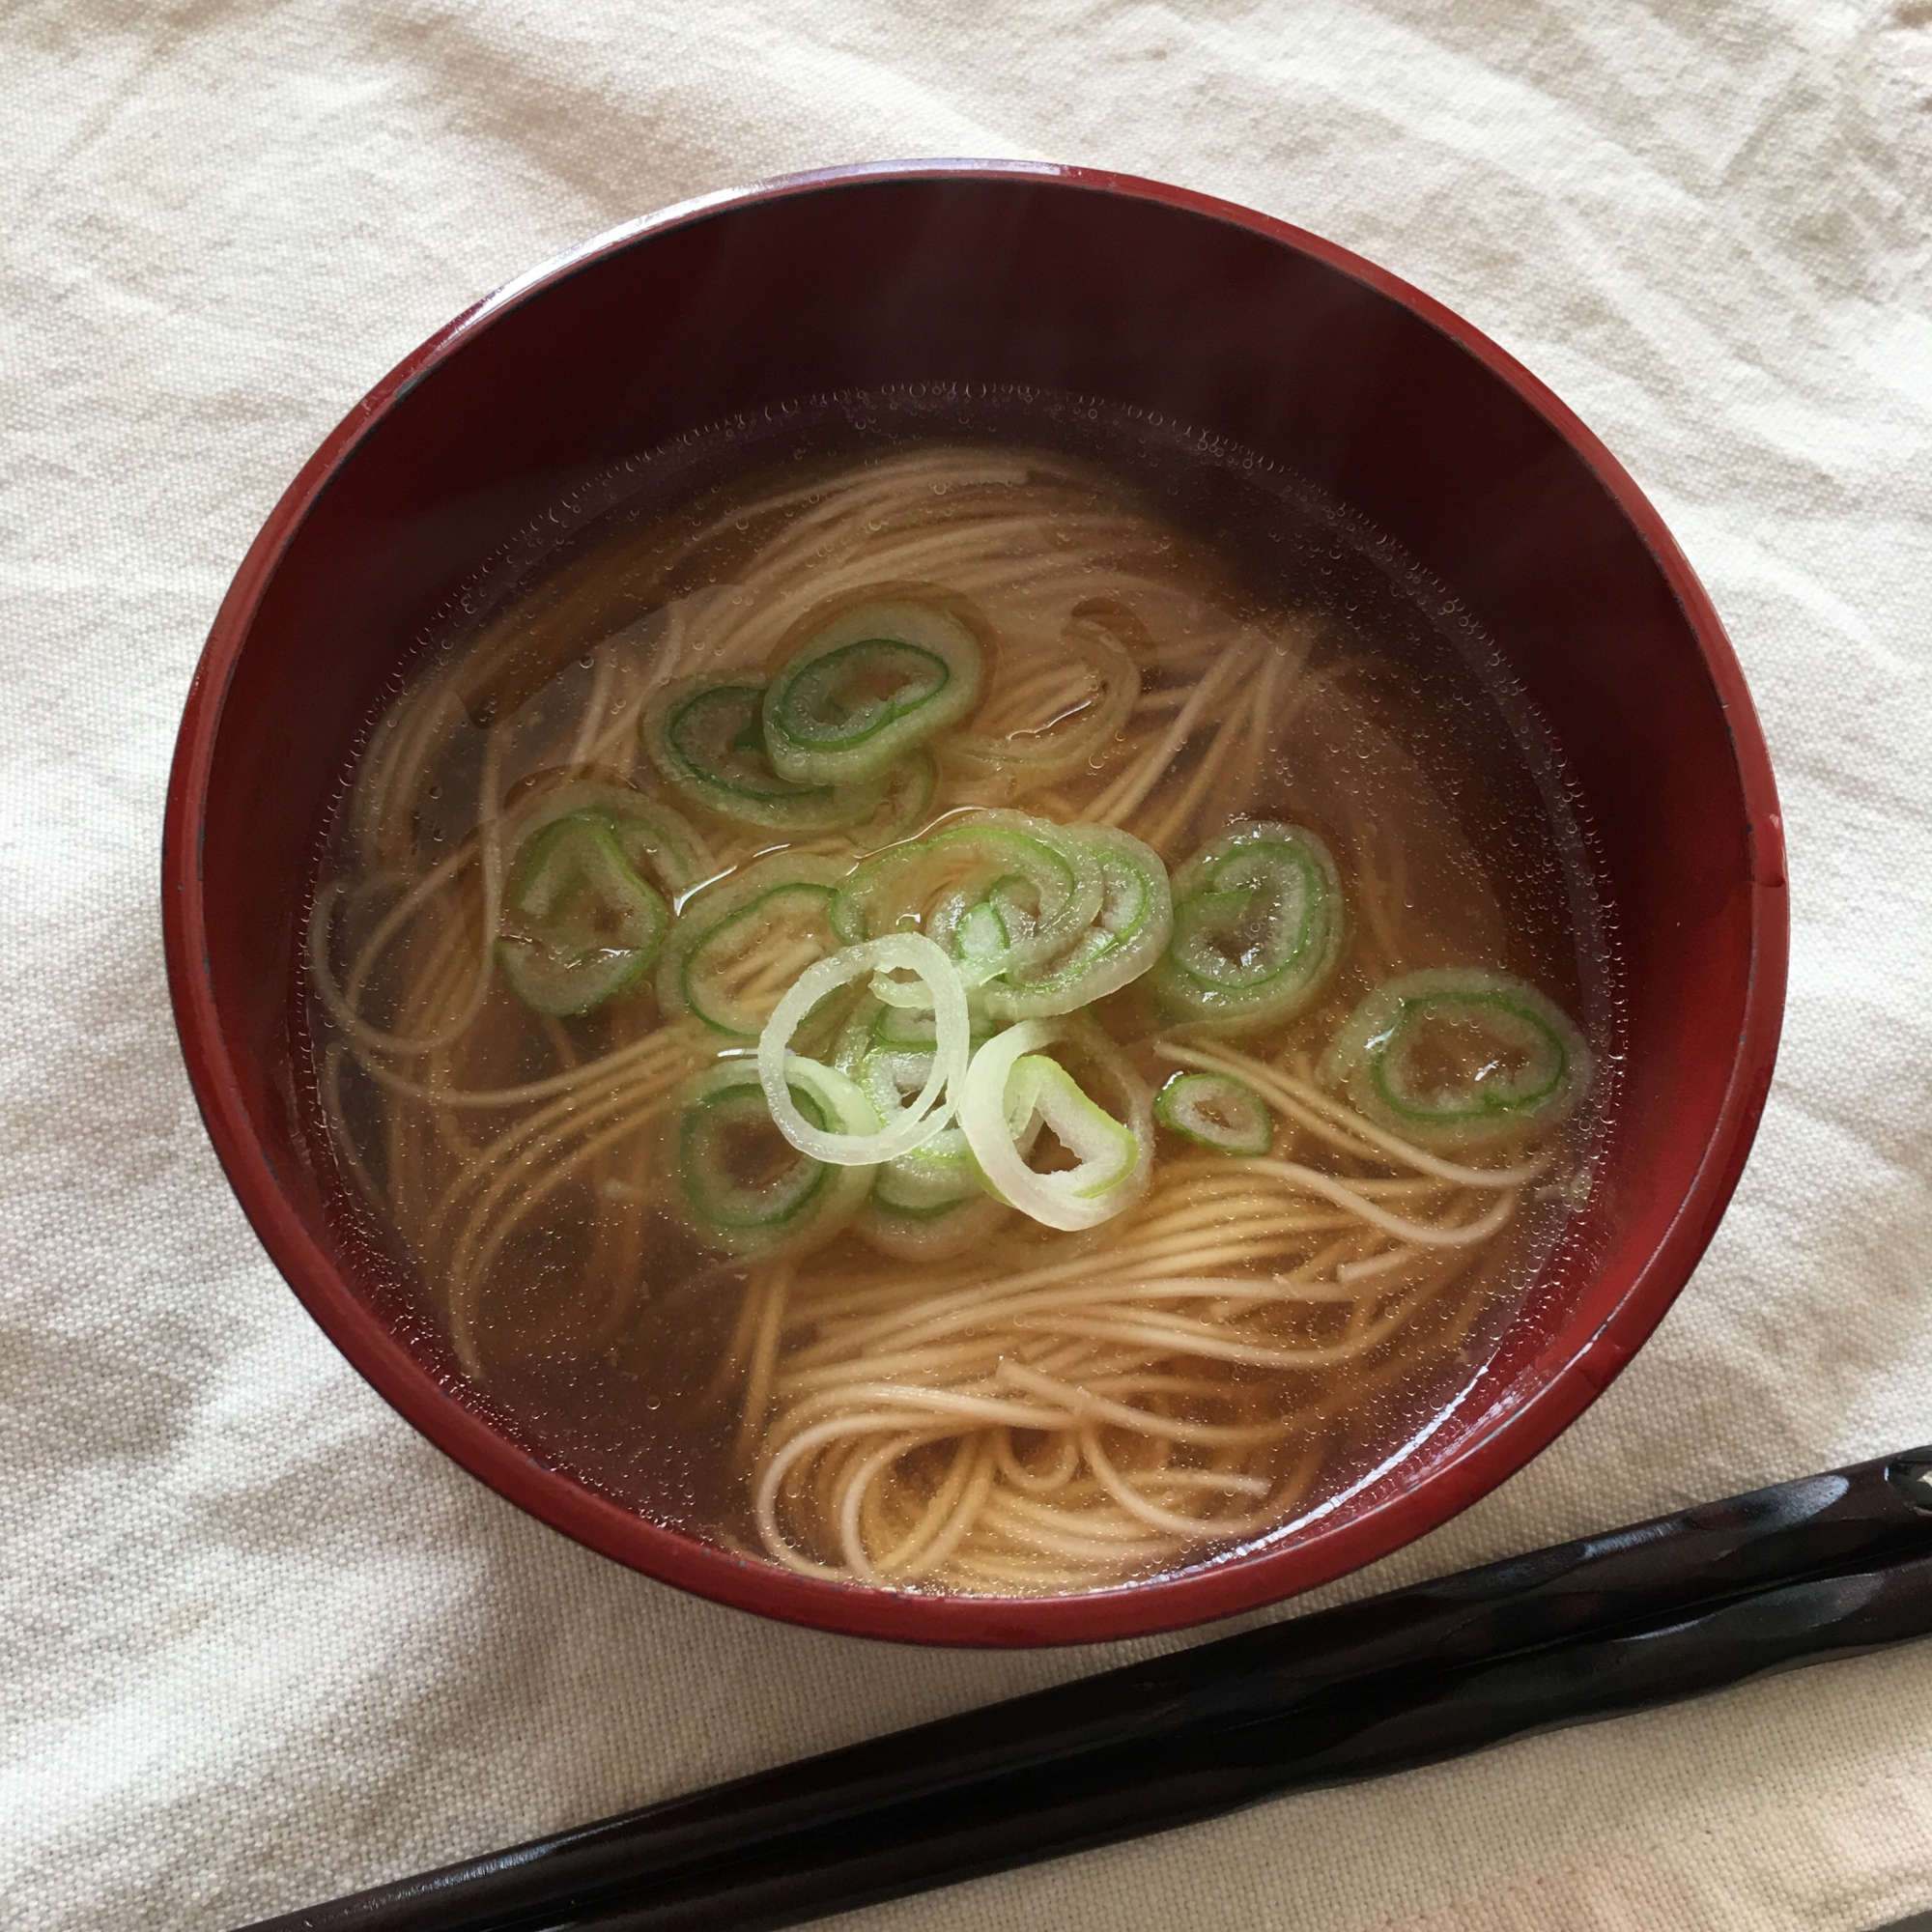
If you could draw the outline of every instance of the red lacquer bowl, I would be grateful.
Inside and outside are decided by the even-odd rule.
[[[1651,505],[1591,433],[1538,382],[1468,324],[1368,263],[1284,223],[1166,185],[1070,169],[1000,163],[920,163],[807,175],[685,206],[602,239],[492,295],[411,355],[355,407],[297,477],[252,546],[218,613],[185,708],[168,799],[162,880],[168,966],[185,1056],[212,1137],[249,1219],[298,1296],[354,1365],[409,1421],[496,1491],[582,1543],[656,1577],[746,1609],[846,1633],[934,1642],[1019,1645],[1119,1637],[1210,1620],[1293,1595],[1390,1551],[1466,1507],[1539,1452],[1616,1377],[1684,1286],[1737,1181],[1771,1077],[1785,984],[1786,890],[1775,782],[1741,672],[1710,603]],[[1282,1545],[1154,1584],[1040,1602],[899,1595],[799,1577],[654,1526],[557,1468],[469,1390],[436,1336],[399,1318],[393,1285],[340,1213],[299,1120],[289,1041],[301,881],[326,800],[374,696],[464,579],[585,476],[689,430],[819,391],[941,379],[1038,384],[1154,410],[1273,457],[1367,517],[1443,581],[1492,638],[1562,747],[1601,842],[1602,886],[1621,934],[1627,1086],[1589,1204],[1476,1387],[1409,1458]]]

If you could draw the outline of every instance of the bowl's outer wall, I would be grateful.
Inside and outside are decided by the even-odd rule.
[[[595,247],[512,299],[481,303],[380,384],[302,472],[251,553],[215,624],[185,722],[170,800],[165,901],[172,983],[187,1059],[217,1149],[269,1251],[350,1359],[418,1427],[502,1492],[604,1551],[687,1587],[769,1613],[871,1634],[960,1642],[1083,1641],[1201,1621],[1292,1594],[1384,1552],[1463,1507],[1533,1455],[1614,1376],[1688,1278],[1740,1171],[1771,1074],[1784,982],[1783,858],[1769,766],[1740,674],[1710,606],[1648,503],[1594,439],[1495,346],[1415,292],[1312,237],[1179,191],[1053,169],[961,168],[786,183]],[[481,1414],[428,1333],[399,1338],[380,1268],[327,1209],[333,1179],[313,1171],[291,1083],[288,1027],[299,890],[322,811],[368,705],[466,579],[589,473],[720,419],[829,389],[922,381],[1029,383],[1135,405],[1229,437],[1307,475],[1384,529],[1453,590],[1492,637],[1561,744],[1595,832],[1623,952],[1626,1090],[1590,1207],[1496,1361],[1426,1451],[1290,1545],[1160,1584],[1038,1605],[904,1598],[779,1575],[657,1529],[546,1466],[540,1450]]]

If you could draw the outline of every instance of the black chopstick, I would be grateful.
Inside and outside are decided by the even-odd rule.
[[[1932,1634],[1932,1447],[1786,1484],[1228,1638],[914,1728],[267,1921],[246,1932],[753,1932],[1202,1819],[1274,1796],[1427,1765],[1515,1737],[1669,1702],[1759,1675]]]

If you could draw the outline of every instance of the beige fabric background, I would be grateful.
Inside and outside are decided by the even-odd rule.
[[[416,1439],[344,1366],[265,1263],[213,1162],[173,1048],[156,913],[157,829],[176,717],[205,629],[257,523],[325,431],[387,365],[488,287],[586,235],[677,198],[809,164],[919,153],[1047,156],[1157,175],[1256,205],[1364,251],[1468,314],[1565,394],[1655,496],[1729,622],[1760,702],[1788,803],[1796,923],[1787,1050],[1756,1156],[1708,1263],[1635,1367],[1573,1433],[1481,1508],[1337,1595],[1349,1595],[1932,1436],[1931,841],[1925,763],[1932,579],[1932,6],[1921,0],[4,0],[0,41],[0,1923],[36,1932],[214,1928],[1123,1658],[923,1654],[782,1629],[679,1596],[582,1552],[500,1502]],[[1932,1904],[1932,1645],[859,1914],[848,1932],[1655,1928],[1852,1932]]]

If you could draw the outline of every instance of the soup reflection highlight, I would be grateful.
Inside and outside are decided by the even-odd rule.
[[[1576,1022],[1591,962],[1566,831],[1528,752],[1439,635],[1423,674],[1365,618],[1264,591],[1125,474],[1055,452],[937,444],[779,465],[580,546],[384,711],[358,764],[308,931],[318,1086],[337,1157],[413,1268],[466,1375],[563,1463],[657,1520],[813,1576],[952,1593],[1065,1593],[1146,1579],[1276,1534],[1390,1454],[1472,1380],[1584,1185],[1597,1067]]]

